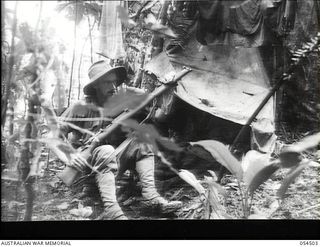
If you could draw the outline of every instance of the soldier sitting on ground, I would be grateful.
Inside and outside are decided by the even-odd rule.
[[[74,154],[71,159],[70,166],[75,168],[85,174],[92,174],[88,177],[94,178],[100,193],[101,198],[104,205],[104,219],[127,219],[117,201],[116,196],[115,178],[119,167],[122,172],[128,169],[135,170],[142,185],[142,195],[147,204],[155,205],[159,206],[161,210],[166,210],[167,208],[176,209],[182,206],[181,201],[173,201],[169,202],[160,195],[155,187],[154,174],[154,168],[155,164],[154,155],[150,147],[146,144],[133,140],[126,149],[122,152],[117,157],[110,160],[109,156],[115,149],[125,138],[124,134],[119,130],[93,150],[91,157],[84,157],[83,153]],[[97,133],[108,125],[110,121],[101,120],[102,114],[98,107],[102,107],[106,103],[109,98],[117,92],[117,88],[124,82],[127,76],[126,69],[121,66],[112,68],[106,61],[98,61],[91,66],[88,73],[90,80],[83,90],[87,100],[83,102],[78,102],[71,106],[63,113],[62,118],[81,128]],[[81,151],[85,150],[91,137],[89,134],[81,132],[67,124],[65,124],[60,127],[62,132],[66,137],[71,132],[71,143]],[[89,182],[84,185],[83,191],[87,196],[93,192]],[[88,159],[92,167],[99,167],[100,173],[93,172],[86,164]],[[80,121],[81,118],[88,118],[88,121]],[[77,118],[74,120],[70,119]]]

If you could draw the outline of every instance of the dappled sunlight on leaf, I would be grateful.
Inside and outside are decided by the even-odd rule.
[[[240,180],[242,179],[243,175],[243,173],[240,162],[232,155],[229,149],[225,145],[220,142],[212,140],[204,140],[202,141],[194,142],[190,142],[191,145],[195,146],[199,146],[203,148],[209,152],[215,160],[225,167],[234,175]]]
[[[186,170],[181,169],[178,174],[181,179],[182,179],[198,191],[199,194],[201,195],[205,194],[205,190],[203,186],[201,184],[192,173]]]
[[[244,174],[243,179],[246,184],[249,185],[253,179],[258,173],[260,171],[269,164],[270,155],[268,154],[263,154],[259,152],[254,150],[249,150],[243,158],[241,162],[241,165],[244,171]]]
[[[50,149],[57,155],[60,160],[67,164],[69,164],[69,160],[71,159],[71,154],[76,153],[76,150],[69,144],[59,139],[55,138],[41,138],[37,141],[47,144]]]
[[[320,133],[316,133],[316,134],[304,137],[300,141],[289,146],[287,148],[285,151],[300,152],[302,152],[308,149],[313,148],[318,146],[320,142]]]

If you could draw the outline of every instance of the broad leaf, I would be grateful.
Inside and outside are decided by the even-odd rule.
[[[250,150],[250,151],[246,153],[241,162],[242,167],[244,171],[243,180],[247,185],[249,185],[257,174],[265,167],[266,167],[269,162],[269,154],[262,154],[257,151],[253,150]]]
[[[148,14],[147,18],[144,20],[146,24],[142,26],[145,28],[154,32],[160,36],[161,37],[177,38],[177,36],[170,28],[166,26],[161,24],[155,17],[153,14]]]
[[[147,94],[142,91],[138,89],[130,88],[126,89],[120,89],[118,93],[112,96],[104,105],[104,116],[111,116],[111,117],[119,115],[124,109],[133,109],[140,105],[146,98],[148,94]]]
[[[226,198],[227,194],[226,190],[219,184],[218,183],[214,181],[214,178],[205,176],[204,179],[204,181],[208,184],[210,188],[215,190],[219,193],[225,198]]]
[[[315,146],[319,145],[320,139],[320,133],[316,133],[318,134],[311,135],[304,138],[298,142],[284,148],[279,155],[279,158],[281,162],[281,166],[284,168],[288,168],[293,167],[299,165],[302,160],[301,153],[306,150],[312,148],[317,147]]]
[[[308,163],[309,166],[312,167],[319,168],[320,166],[319,162],[313,161],[310,160]]]
[[[42,138],[37,140],[39,141],[47,144],[50,149],[55,153],[60,160],[67,164],[69,164],[70,158],[71,160],[71,155],[72,153],[76,153],[76,150],[69,144],[59,139],[55,138]]]
[[[248,187],[248,190],[251,195],[262,183],[263,183],[270,178],[270,177],[273,173],[279,169],[279,164],[276,162],[274,162],[267,166],[266,166],[256,173],[256,174],[251,181]]]
[[[292,145],[287,148],[287,151],[298,152],[302,152],[308,149],[313,148],[318,146],[320,142],[320,133],[319,133],[305,137],[298,142]]]
[[[58,12],[60,12],[66,8],[70,5],[71,5],[73,4],[69,2],[65,3],[61,3],[61,2],[56,6],[55,10]]]
[[[143,11],[151,9],[158,1],[159,0],[154,0],[152,1],[148,1],[148,2],[144,8],[143,7]]]
[[[291,151],[285,150],[286,151],[282,151],[279,155],[280,164],[282,168],[288,168],[293,167],[299,165],[302,159],[301,154],[298,152]]]
[[[205,193],[205,189],[204,188],[192,173],[186,170],[182,170],[184,169],[180,170],[178,174],[181,179],[182,179],[198,191],[199,194],[202,195]]]
[[[195,146],[199,146],[203,148],[209,152],[215,160],[225,167],[234,175],[240,180],[242,179],[243,175],[243,173],[240,162],[233,156],[227,147],[223,144],[217,141],[211,140],[204,140],[202,141],[194,142],[190,142],[191,145]]]
[[[101,6],[100,8],[99,4],[92,2],[88,3],[86,3],[84,4],[86,9],[89,15],[90,14],[94,16],[94,17],[98,19],[99,16],[101,11]]]
[[[177,152],[181,152],[183,149],[175,143],[167,138],[161,136],[156,140],[159,146],[159,144],[163,147],[169,150],[171,150]]]
[[[157,153],[159,151],[158,146],[156,140],[160,136],[156,129],[151,125],[147,124],[143,124],[141,125],[135,120],[131,119],[127,119],[121,123],[123,127],[122,129],[125,131],[129,132],[132,130],[134,131],[134,135],[136,138],[138,142],[150,144],[155,152]]]
[[[44,112],[46,119],[48,123],[48,127],[50,128],[52,137],[57,138],[59,135],[59,129],[57,117],[55,113],[50,107],[43,105],[42,104],[42,108]]]
[[[307,163],[305,163],[293,168],[292,168],[283,180],[281,186],[277,192],[277,196],[281,199],[283,199],[286,192],[291,183],[293,183],[297,176],[299,176],[303,170],[303,169],[307,167]]]
[[[215,182],[213,182],[209,185],[208,192],[208,201],[212,210],[212,211],[209,218],[212,219],[223,219],[227,218],[225,217],[226,213],[225,213],[221,204],[218,197],[218,191],[216,187],[215,185],[214,187]]]
[[[165,148],[173,151],[178,152],[182,151],[182,148],[180,147],[175,143],[171,141],[167,138],[161,136],[153,125],[147,124],[140,124],[136,121],[131,119],[127,119],[121,123],[124,127],[123,130],[125,131],[129,131],[125,128],[128,128],[134,131],[134,135],[137,139],[139,142],[146,143],[150,144],[156,152],[159,151],[159,145]]]
[[[125,26],[131,28],[129,27],[133,27],[137,25],[137,23],[131,19],[129,17],[127,10],[123,7],[119,5],[117,7],[118,16],[121,21],[121,23]]]

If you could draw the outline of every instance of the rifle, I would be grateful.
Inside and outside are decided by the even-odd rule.
[[[190,72],[192,69],[184,67],[182,71],[177,74],[171,81],[164,83],[159,87],[149,94],[145,100],[139,104],[136,108],[125,111],[112,121],[110,125],[106,127],[104,131],[100,133],[96,136],[88,147],[83,151],[84,157],[90,157],[93,150],[101,144],[103,140],[104,140],[115,130],[120,126],[121,122],[127,120],[133,116],[152,102],[156,98],[166,92],[173,87],[177,87],[177,82]],[[70,166],[66,166],[66,168],[57,175],[68,187],[73,184],[76,178],[80,176],[80,171]],[[93,167],[89,166],[91,169]]]
[[[316,37],[311,39],[311,41],[304,44],[301,49],[299,49],[292,53],[291,63],[289,68],[282,75],[275,85],[270,89],[268,93],[244,125],[242,127],[237,135],[234,140],[230,148],[230,152],[236,153],[235,146],[241,139],[243,135],[250,127],[250,126],[260,112],[269,100],[281,87],[286,82],[290,81],[295,71],[302,61],[302,58],[305,58],[307,54],[317,49],[319,43],[320,33],[318,33]],[[220,181],[225,173],[227,169],[221,166],[218,176],[218,181]]]
[[[294,52],[292,57],[290,66],[286,72],[284,72],[276,84],[270,89],[268,93],[251,116],[250,117],[237,135],[233,142],[231,146],[231,150],[233,150],[235,146],[235,145],[250,126],[250,124],[254,121],[256,117],[260,112],[269,100],[280,88],[283,84],[291,79],[298,66],[302,63],[302,58],[306,57],[307,54],[313,51],[318,47],[319,43],[320,33],[318,33],[317,36],[310,41],[303,45],[301,49],[299,49]]]

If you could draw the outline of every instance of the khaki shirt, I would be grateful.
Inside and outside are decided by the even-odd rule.
[[[71,144],[76,148],[84,146],[87,141],[93,136],[89,134],[82,132],[71,125],[67,124],[70,123],[82,129],[84,129],[94,133],[96,133],[108,126],[111,122],[111,120],[107,120],[103,118],[103,113],[96,105],[92,103],[88,103],[84,101],[79,101],[70,106],[61,116],[62,120],[66,123],[60,126],[60,129],[63,134],[70,139]],[[112,133],[102,144],[107,144],[112,145],[116,147],[125,139],[125,133],[121,131],[120,127]]]

